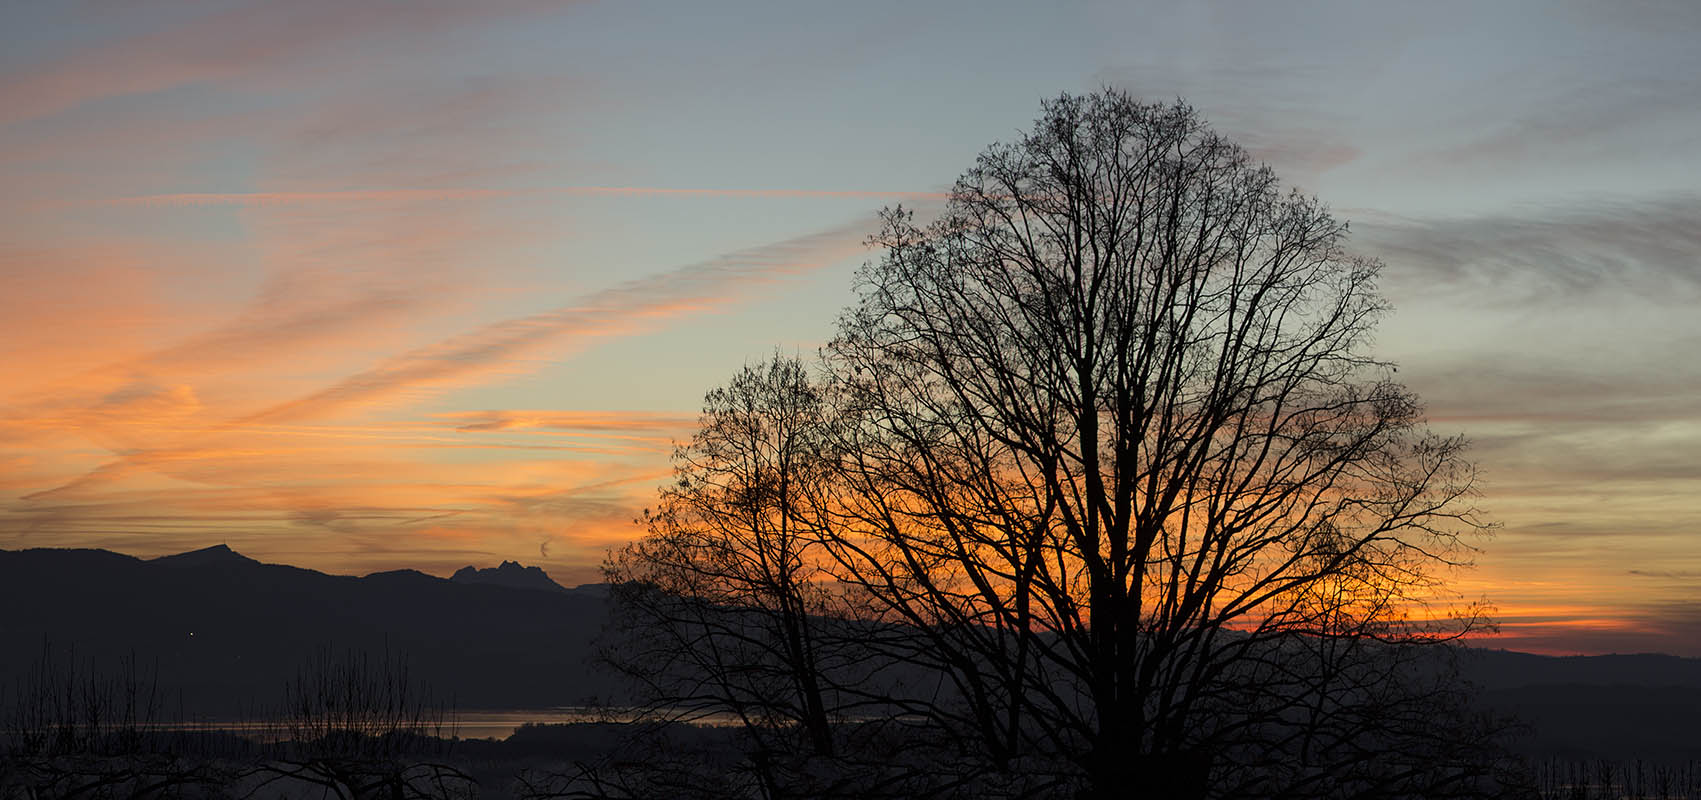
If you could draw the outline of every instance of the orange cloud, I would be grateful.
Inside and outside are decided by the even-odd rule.
[[[471,386],[533,368],[536,351],[588,346],[598,338],[643,330],[680,314],[739,300],[755,287],[821,267],[861,250],[862,229],[846,226],[749,249],[611,286],[557,309],[471,328],[463,333],[387,356],[381,352],[403,338],[390,330],[452,291],[452,281],[433,282],[427,269],[405,274],[410,248],[448,246],[478,234],[447,221],[440,239],[411,239],[404,224],[398,236],[354,256],[367,271],[311,267],[315,247],[334,255],[360,250],[349,225],[314,231],[322,216],[310,208],[301,219],[267,217],[280,265],[236,317],[166,344],[104,352],[108,361],[47,380],[30,392],[0,396],[0,456],[27,468],[0,481],[0,491],[11,497],[0,524],[10,546],[73,543],[141,552],[202,544],[209,530],[258,556],[341,569],[354,565],[465,566],[479,552],[509,556],[548,549],[545,565],[590,579],[605,547],[635,535],[632,518],[666,476],[668,442],[690,435],[690,415],[553,410],[496,410],[441,413],[419,420],[349,416],[408,405],[429,394]],[[375,349],[375,360],[281,402],[264,400]],[[142,322],[170,313],[167,306],[128,308],[114,297],[114,317],[128,309]],[[377,202],[378,221],[413,200]]]
[[[461,431],[547,430],[594,431],[673,433],[689,432],[698,422],[694,417],[672,414],[602,411],[506,410],[490,410],[452,413],[436,415]]]
[[[0,249],[0,319],[5,335],[0,337],[0,383],[14,393],[42,382],[44,377],[96,366],[117,357],[126,359],[145,349],[149,343],[181,326],[171,322],[161,280],[150,267],[158,260],[178,255],[129,241],[32,248]]]

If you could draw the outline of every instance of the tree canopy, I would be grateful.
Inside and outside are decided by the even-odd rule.
[[[698,609],[744,609],[767,621],[717,642],[757,636],[770,663],[789,687],[764,699],[788,707],[813,756],[834,755],[832,722],[867,724],[871,708],[965,746],[990,772],[1041,778],[1003,783],[1015,793],[1078,792],[1085,796],[1434,796],[1477,786],[1469,731],[1436,735],[1435,711],[1456,699],[1424,648],[1484,622],[1475,608],[1442,615],[1446,573],[1469,555],[1463,536],[1485,529],[1471,505],[1475,476],[1461,440],[1428,432],[1418,400],[1368,348],[1387,303],[1375,292],[1380,263],[1347,250],[1347,228],[1317,200],[1283,188],[1272,171],[1210,128],[1186,104],[1147,104],[1108,90],[1049,101],[1030,133],[986,149],[930,221],[905,208],[887,209],[852,303],[810,377],[801,361],[779,358],[710,395],[699,436],[678,451],[679,483],[664,491],[648,537],[614,557],[609,577]],[[643,620],[657,630],[680,630],[679,606]],[[726,430],[773,446],[727,450]],[[679,644],[725,654],[713,641]]]

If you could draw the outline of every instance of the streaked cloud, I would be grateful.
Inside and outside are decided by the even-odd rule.
[[[1701,581],[1701,571],[1661,570],[1653,570],[1633,569],[1628,571],[1628,574],[1647,578],[1690,581]]]
[[[693,430],[697,422],[695,417],[672,414],[598,411],[500,410],[442,413],[436,417],[464,432],[490,432],[520,430],[541,430],[611,432],[672,433]]]
[[[1411,292],[1441,288],[1489,302],[1513,303],[1570,299],[1586,293],[1623,292],[1662,302],[1684,302],[1701,294],[1701,225],[1701,195],[1686,194],[1647,198],[1602,199],[1588,204],[1565,204],[1498,214],[1453,218],[1401,218],[1388,215],[1365,215],[1354,221],[1355,240],[1364,251],[1377,254],[1389,263],[1390,277]]]
[[[322,0],[287,3],[250,3],[207,11],[160,30],[95,43],[51,61],[16,71],[0,80],[0,126],[46,116],[104,99],[156,92],[179,86],[244,78],[255,80],[293,65],[313,65],[316,59],[350,55],[344,46],[375,37],[419,36],[490,20],[504,12],[535,11],[550,4],[501,2],[475,5],[447,2],[349,4]]]
[[[1599,653],[1665,653],[1689,657],[1701,656],[1701,604],[1680,602],[1630,606],[1626,608],[1579,605],[1558,607],[1541,614],[1502,609],[1501,613],[1499,634],[1480,640],[1485,644],[1500,648],[1554,655],[1569,655]]]
[[[893,190],[887,191],[785,189],[728,189],[616,186],[569,186],[565,187],[513,189],[422,189],[358,190],[323,192],[212,193],[188,193],[138,196],[121,198],[114,202],[129,205],[189,207],[202,206],[269,206],[322,203],[356,203],[368,201],[482,199],[556,195],[579,196],[659,196],[725,198],[845,198],[938,200],[949,196],[943,192]]]
[[[668,442],[688,437],[694,418],[677,414],[552,410],[447,412],[416,422],[394,422],[394,415],[435,394],[507,379],[548,362],[529,358],[547,351],[556,357],[602,338],[652,330],[686,314],[743,302],[762,288],[860,253],[868,225],[855,223],[747,249],[608,286],[550,311],[489,323],[379,361],[314,391],[234,417],[226,404],[210,408],[194,384],[167,384],[135,377],[142,365],[163,374],[261,352],[298,324],[314,330],[330,320],[301,320],[290,310],[333,312],[337,307],[289,299],[318,296],[298,273],[262,292],[246,322],[137,357],[126,371],[114,366],[103,390],[45,395],[31,417],[15,406],[0,418],[0,442],[12,428],[52,441],[93,440],[113,455],[68,476],[77,459],[56,465],[36,465],[6,487],[18,496],[0,525],[28,541],[68,530],[99,538],[101,530],[181,530],[241,523],[262,530],[295,530],[304,525],[354,541],[394,527],[393,538],[433,519],[443,536],[417,545],[429,551],[439,543],[556,535],[563,520],[586,528],[553,550],[566,563],[596,564],[595,550],[630,535],[631,517],[666,471]],[[354,421],[382,409],[388,420]],[[476,464],[477,481],[462,484],[470,464]],[[498,460],[468,457],[477,452],[503,453]],[[390,545],[370,545],[373,553],[388,553]]]
[[[389,359],[316,392],[267,409],[246,418],[244,422],[268,422],[312,418],[400,394],[439,390],[469,376],[480,376],[511,367],[515,359],[545,345],[571,339],[631,333],[661,320],[739,299],[739,293],[784,277],[817,269],[860,252],[869,225],[856,224],[744,250],[647,277],[629,280],[579,299],[576,303],[542,313],[487,325],[418,350]]]

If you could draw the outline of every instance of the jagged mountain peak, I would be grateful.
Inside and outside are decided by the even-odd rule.
[[[451,576],[450,580],[458,583],[469,584],[484,584],[556,592],[564,592],[568,590],[550,578],[544,570],[535,566],[526,566],[512,560],[504,560],[498,567],[481,569],[470,565],[458,570]]]

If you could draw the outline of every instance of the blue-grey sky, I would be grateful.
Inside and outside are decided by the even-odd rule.
[[[0,4],[0,546],[99,546],[150,555],[226,541],[252,556],[345,572],[412,567],[438,572],[511,558],[543,565],[568,582],[592,579],[603,549],[637,534],[630,520],[668,470],[667,441],[688,435],[701,393],[774,348],[807,353],[829,336],[880,206],[900,202],[926,210],[984,146],[1027,129],[1045,98],[1112,85],[1157,101],[1180,98],[1353,225],[1355,248],[1387,262],[1383,289],[1396,306],[1378,345],[1428,403],[1435,428],[1469,435],[1485,474],[1483,505],[1503,526],[1456,585],[1501,607],[1504,646],[1558,652],[1701,651],[1701,323],[1701,10],[1695,2],[958,2],[102,2]]]

